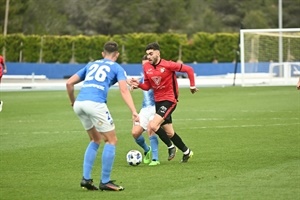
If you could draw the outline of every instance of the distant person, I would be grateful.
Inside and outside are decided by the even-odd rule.
[[[212,62],[212,63],[217,64],[218,62],[217,58],[214,58]]]
[[[153,89],[154,93],[155,105],[156,109],[156,113],[153,119],[149,124],[150,129],[158,135],[165,135],[165,131],[173,143],[177,147],[183,152],[183,156],[181,162],[186,163],[193,156],[193,152],[187,147],[179,135],[174,131],[172,123],[172,112],[176,109],[178,98],[178,85],[175,71],[176,72],[183,72],[187,73],[190,81],[190,90],[192,94],[198,91],[195,85],[195,81],[194,72],[193,68],[184,64],[165,60],[160,57],[160,46],[156,43],[151,43],[146,46],[145,52],[146,51],[148,61],[143,65],[144,77],[144,82],[140,83],[137,79],[132,79],[131,84],[136,87],[146,90]]]
[[[89,63],[75,74],[68,79],[66,83],[67,92],[72,106],[74,110],[88,134],[90,142],[86,149],[83,162],[83,177],[80,183],[80,186],[88,190],[99,190],[93,183],[91,176],[92,167],[96,158],[97,153],[102,137],[105,143],[102,154],[102,167],[101,178],[99,188],[101,190],[121,191],[125,188],[114,183],[110,177],[115,157],[117,140],[114,122],[107,106],[107,97],[110,86],[111,86],[118,82],[120,92],[123,99],[132,113],[132,117],[135,122],[138,122],[139,118],[135,108],[134,103],[126,82],[127,78],[124,70],[116,61],[119,55],[117,42],[110,41],[105,43],[102,54],[104,59],[94,61]],[[74,85],[82,81],[84,81],[75,101],[74,89]]]
[[[5,63],[5,61],[2,55],[0,55],[0,85],[1,83],[1,82],[3,74],[6,74],[7,72],[7,67]],[[3,106],[3,102],[0,98],[0,113],[2,110]]]

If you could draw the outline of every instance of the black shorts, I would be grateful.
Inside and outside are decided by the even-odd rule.
[[[177,105],[176,103],[169,101],[161,101],[159,102],[155,102],[156,112],[156,114],[160,115],[165,121],[161,124],[167,124],[172,123],[172,117],[171,115],[175,109]]]

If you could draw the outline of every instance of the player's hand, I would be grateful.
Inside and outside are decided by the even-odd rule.
[[[132,115],[132,116],[134,123],[139,123],[140,121],[139,116],[137,112],[133,112]]]
[[[138,87],[131,85],[130,87],[130,91],[133,91],[134,89],[138,89]]]
[[[139,80],[137,79],[132,78],[130,81],[130,85],[133,87],[136,87],[137,88],[139,84]]]
[[[193,95],[195,93],[199,90],[195,87],[197,86],[194,86],[190,87],[190,90]]]

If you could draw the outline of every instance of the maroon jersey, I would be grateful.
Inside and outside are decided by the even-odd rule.
[[[144,75],[144,83],[139,83],[139,87],[144,90],[148,90],[152,88],[154,92],[154,98],[156,102],[168,100],[169,101],[176,103],[178,98],[178,85],[175,71],[176,72],[186,72],[189,78],[191,87],[195,86],[194,71],[192,67],[183,64],[165,60],[161,59],[157,65],[153,66],[148,62],[143,65]]]
[[[0,77],[2,77],[4,68],[4,62],[5,62],[3,57],[0,55]]]

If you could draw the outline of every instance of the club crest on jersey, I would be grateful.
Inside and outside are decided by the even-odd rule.
[[[163,73],[165,72],[165,68],[160,68],[160,72]]]
[[[156,85],[159,85],[161,81],[161,77],[159,76],[155,76],[151,77],[151,78]]]
[[[103,124],[102,120],[101,122],[100,120],[98,123],[98,126],[102,126]]]

